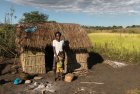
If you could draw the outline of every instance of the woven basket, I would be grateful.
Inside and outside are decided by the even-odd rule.
[[[71,82],[73,80],[74,76],[72,73],[69,73],[65,75],[65,79],[63,79],[67,82]]]

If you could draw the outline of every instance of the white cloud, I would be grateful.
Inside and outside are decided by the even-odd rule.
[[[97,14],[121,14],[119,13],[127,14],[131,13],[132,14],[139,14],[140,12],[139,6],[140,4],[140,0],[6,0],[17,4],[22,4],[31,6],[38,7],[45,9],[49,9],[57,11],[61,11],[76,12],[81,12]]]
[[[129,10],[128,12],[131,14],[140,14],[140,12],[135,10]]]

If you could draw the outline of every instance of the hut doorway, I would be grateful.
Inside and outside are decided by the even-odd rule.
[[[54,58],[53,47],[51,46],[47,46],[45,49],[45,59],[46,71],[51,71],[53,66],[53,56]]]

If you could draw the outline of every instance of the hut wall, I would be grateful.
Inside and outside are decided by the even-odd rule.
[[[76,53],[76,57],[77,63],[78,63],[82,66],[79,68],[83,69],[88,70],[88,67],[87,60],[89,56],[89,54],[87,53]]]
[[[87,60],[89,56],[89,54],[88,53],[84,53],[80,52],[82,53],[77,52],[79,53],[73,52],[67,52],[67,59],[66,57],[67,61],[67,67],[68,71],[71,71],[69,72],[74,71],[76,70],[74,69],[83,69],[88,70],[88,67]]]
[[[20,55],[20,59],[22,66],[23,71],[27,73],[34,74],[39,74],[46,73],[45,62],[45,54],[42,52],[38,52],[34,53],[30,51],[23,51],[25,52]]]

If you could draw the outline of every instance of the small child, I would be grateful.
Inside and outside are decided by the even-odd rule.
[[[63,72],[63,62],[64,56],[63,52],[59,52],[58,56],[58,60],[56,62],[56,72],[58,76],[58,79],[61,80],[62,80]]]

